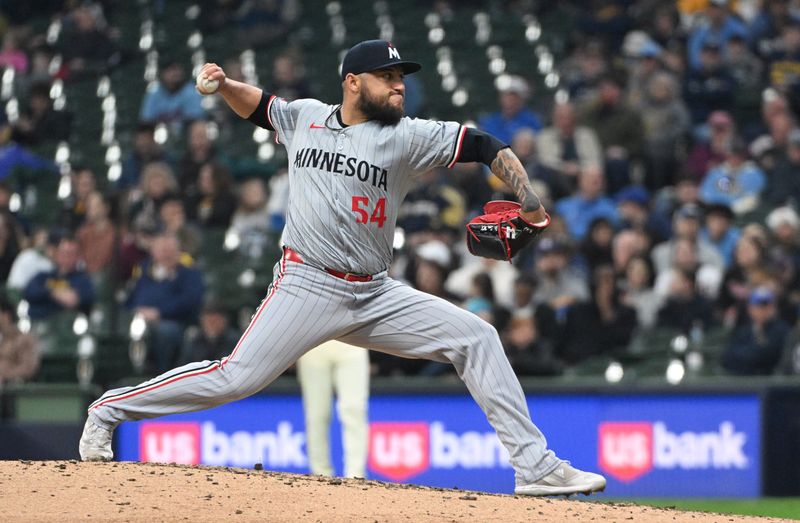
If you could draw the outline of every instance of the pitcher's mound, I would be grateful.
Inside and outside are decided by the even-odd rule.
[[[9,461],[0,463],[0,521],[132,521],[153,523],[159,521],[293,521],[324,522],[455,521],[484,522],[549,521],[561,523],[566,521],[705,522],[763,522],[769,519],[672,511],[629,505],[609,505],[560,499],[538,499],[382,483],[374,481],[337,479],[239,469],[130,463],[83,463],[72,461]]]

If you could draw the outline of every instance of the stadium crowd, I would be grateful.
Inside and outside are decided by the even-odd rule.
[[[514,199],[512,192],[478,163],[427,172],[402,204],[392,276],[459,305],[495,325],[518,375],[556,376],[591,358],[619,356],[636,340],[658,330],[670,330],[696,340],[712,330],[725,332],[725,345],[716,361],[726,373],[741,375],[800,374],[800,2],[784,0],[595,0],[588,2],[493,2],[494,7],[540,14],[549,8],[574,22],[557,68],[562,82],[555,94],[539,92],[524,70],[499,82],[496,108],[474,114],[474,124],[507,142],[522,161],[554,220],[545,237],[511,264],[472,257],[464,247],[464,225],[490,199]],[[0,300],[0,382],[36,377],[36,324],[68,310],[90,314],[103,300],[147,322],[150,339],[149,370],[162,371],[182,362],[226,356],[248,319],[207,289],[209,276],[197,262],[205,239],[219,237],[268,271],[275,259],[266,259],[283,226],[288,183],[285,163],[254,173],[218,143],[228,127],[248,125],[218,107],[210,110],[195,89],[188,64],[163,55],[156,79],[141,96],[138,124],[122,146],[122,169],[115,181],[79,163],[70,166],[70,186],[53,223],[36,222],[16,203],[15,169],[30,168],[58,177],[50,160],[38,151],[71,138],[73,113],[54,104],[53,83],[99,74],[115,67],[126,55],[104,13],[117,2],[40,1],[6,8],[1,26],[0,68],[14,71],[20,109],[0,111],[0,277],[8,297]],[[207,32],[238,23],[240,44],[255,49],[285,43],[303,1],[217,1],[208,6]],[[265,90],[287,98],[320,96],[305,74],[302,51],[289,47],[275,59],[272,71],[262,72]],[[452,371],[440,364],[375,356],[374,374],[444,375]],[[61,35],[54,44],[28,20],[45,11],[60,21]],[[429,110],[422,83],[409,85],[409,113],[423,118]],[[34,327],[29,334],[14,327],[20,299]],[[445,16],[462,2],[417,2]],[[224,65],[229,77],[244,79],[242,64],[233,59]],[[157,137],[159,127],[169,128],[169,145]]]

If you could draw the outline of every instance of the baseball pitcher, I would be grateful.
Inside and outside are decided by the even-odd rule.
[[[212,62],[203,66],[197,88],[204,94],[217,91],[237,115],[271,131],[288,152],[290,189],[282,259],[275,265],[273,282],[242,337],[226,358],[183,365],[137,386],[110,390],[91,405],[79,448],[83,460],[110,460],[112,431],[121,422],[209,408],[252,395],[264,388],[307,351],[331,339],[404,357],[451,362],[507,449],[515,472],[516,494],[555,495],[604,490],[606,482],[602,476],[576,469],[549,450],[544,436],[531,420],[523,391],[506,357],[495,328],[477,316],[388,277],[397,211],[416,176],[428,170],[461,162],[482,162],[514,191],[520,202],[489,202],[485,215],[468,224],[467,242],[473,254],[507,260],[549,226],[549,218],[530,184],[522,164],[506,145],[489,135],[456,123],[404,118],[404,75],[419,71],[420,64],[402,59],[397,48],[385,40],[370,40],[355,45],[346,55],[341,68],[342,104],[330,105],[314,99],[283,100],[250,85],[227,79],[222,68]]]

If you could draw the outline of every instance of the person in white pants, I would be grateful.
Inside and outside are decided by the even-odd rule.
[[[327,342],[308,352],[297,361],[297,374],[301,387],[306,425],[307,449],[311,472],[319,475],[332,476],[334,472],[331,464],[329,438],[333,398],[335,392],[339,419],[342,425],[342,436],[344,456],[344,476],[364,478],[367,458],[368,440],[367,406],[369,394],[369,359],[367,350],[335,340]]]

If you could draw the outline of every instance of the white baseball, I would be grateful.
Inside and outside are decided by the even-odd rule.
[[[217,91],[219,84],[219,80],[209,80],[207,77],[198,75],[196,79],[196,84],[200,92],[204,94],[211,94]]]

